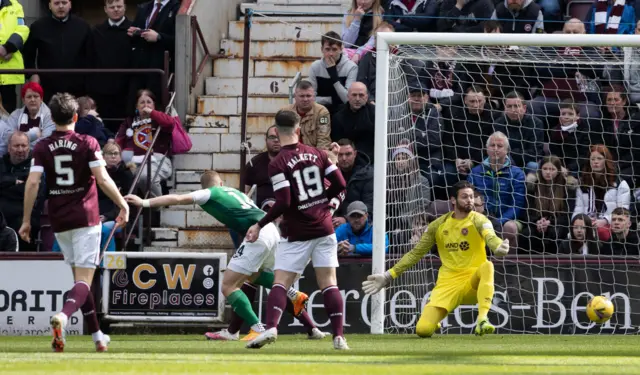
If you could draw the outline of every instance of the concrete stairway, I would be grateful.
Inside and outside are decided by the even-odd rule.
[[[276,111],[288,103],[289,81],[299,72],[306,77],[312,62],[320,57],[320,35],[331,30],[340,32],[341,17],[321,15],[309,17],[309,13],[325,13],[342,14],[348,5],[349,0],[258,0],[257,3],[241,4],[242,13],[250,8],[257,12],[281,12],[278,16],[268,17],[254,15],[251,32],[251,51],[247,131],[247,140],[250,145],[251,156],[265,150],[264,132],[272,123]],[[230,21],[227,39],[222,40],[220,48],[222,54],[213,63],[213,77],[206,79],[205,94],[198,98],[197,113],[188,116],[186,125],[193,142],[193,149],[188,154],[175,157],[174,167],[176,171],[174,192],[187,192],[199,188],[199,173],[206,169],[213,169],[221,173],[227,186],[239,187],[241,124],[242,68],[244,20]],[[165,228],[150,247],[144,249],[151,251],[232,251],[232,242],[226,229],[195,205],[166,208],[161,212],[161,225]]]

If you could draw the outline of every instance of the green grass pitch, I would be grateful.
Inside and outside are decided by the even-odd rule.
[[[0,337],[0,374],[201,374],[279,374],[366,375],[389,374],[397,375],[432,374],[640,374],[640,336],[617,336],[601,335],[579,336],[528,335],[498,335],[481,337],[453,335],[422,339],[409,335],[346,335],[352,350],[345,352],[333,351],[331,340],[311,341],[304,336],[281,336],[278,342],[259,350],[245,350],[243,342],[207,342],[203,336],[151,336],[113,336],[108,353],[95,353],[90,336],[68,338],[65,353],[50,353],[48,337]]]

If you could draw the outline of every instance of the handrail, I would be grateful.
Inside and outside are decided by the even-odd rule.
[[[302,76],[301,72],[298,71],[292,80],[290,81],[289,86],[289,104],[293,104],[294,102],[294,91],[300,80],[301,80]]]
[[[190,17],[192,40],[191,63],[192,64],[191,71],[191,80],[190,91],[196,86],[201,74],[206,66],[206,64],[212,57],[196,16],[194,15]],[[197,62],[197,53],[198,39],[204,51],[204,55],[198,65]]]

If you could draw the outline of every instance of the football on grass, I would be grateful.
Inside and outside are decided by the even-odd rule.
[[[588,303],[586,308],[586,312],[589,319],[593,322],[600,324],[604,323],[610,319],[614,312],[614,307],[610,299],[604,296],[594,296]]]

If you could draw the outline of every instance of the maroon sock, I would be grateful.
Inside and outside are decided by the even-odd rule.
[[[281,318],[282,314],[286,307],[287,299],[288,301],[287,292],[287,288],[280,284],[274,284],[269,294],[268,299],[266,317],[266,324],[268,329],[273,328],[277,328]]]
[[[228,333],[234,334],[240,330],[244,321],[241,317],[232,310],[230,322],[228,328]],[[257,289],[255,285],[248,283],[244,283],[240,289],[244,292],[250,302],[253,303]]]
[[[322,291],[324,298],[324,304],[327,314],[330,318],[334,338],[337,336],[343,336],[343,310],[344,308],[342,296],[337,286],[331,286],[326,288]]]
[[[297,316],[294,315],[294,308],[293,304],[290,299],[287,299],[286,311],[290,314],[296,318],[304,325],[306,329],[308,334],[311,334],[314,327],[315,328],[316,327],[309,316],[306,310],[302,310],[302,312]]]
[[[62,313],[69,317],[79,309],[86,301],[87,297],[90,293],[90,286],[84,282],[80,281],[75,283],[71,290],[68,293],[62,309]]]
[[[98,323],[96,308],[94,299],[92,293],[89,293],[86,298],[85,303],[82,305],[81,310],[84,317],[85,321],[87,321],[89,332],[92,334],[100,331],[99,321]]]

